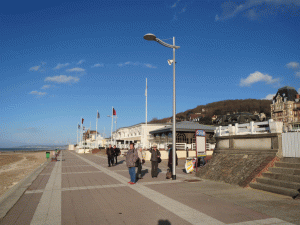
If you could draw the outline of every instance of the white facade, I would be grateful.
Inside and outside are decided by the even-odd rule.
[[[127,148],[129,147],[129,143],[135,143],[140,146],[144,148],[149,148],[150,144],[149,139],[150,141],[151,136],[149,132],[155,130],[171,126],[167,124],[150,124],[140,123],[142,124],[138,124],[128,127],[119,128],[116,133],[115,131],[112,136],[113,142],[112,144],[117,144],[119,148]]]

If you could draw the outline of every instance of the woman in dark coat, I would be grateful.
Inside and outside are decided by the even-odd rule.
[[[173,158],[173,154],[172,145],[169,145],[168,148],[169,148],[169,152],[168,157],[169,155],[168,162],[169,171],[172,173]],[[178,166],[178,161],[177,152],[176,155],[176,166]]]
[[[162,157],[161,156],[160,152],[161,151],[157,150],[157,146],[155,145],[154,144],[153,149],[151,149],[149,150],[151,154],[151,158],[150,158],[152,169],[151,167],[151,172],[152,178],[155,177],[157,177],[158,173],[158,158]]]

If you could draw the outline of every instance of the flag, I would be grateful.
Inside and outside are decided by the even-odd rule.
[[[82,117],[82,125],[84,121],[84,120]]]
[[[97,117],[99,120],[100,116],[100,113],[98,111],[97,113]]]
[[[78,129],[80,129],[80,125],[78,123]]]
[[[116,115],[116,111],[113,107],[113,115]]]

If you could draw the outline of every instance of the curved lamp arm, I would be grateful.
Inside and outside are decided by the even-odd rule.
[[[156,37],[155,41],[162,45],[166,47],[171,48],[179,49],[180,47],[181,46],[177,46],[168,44],[157,38]]]
[[[181,46],[177,46],[168,44],[161,40],[157,38],[156,37],[154,34],[149,33],[145,35],[144,34],[144,39],[150,41],[155,41],[162,45],[166,47],[171,48],[179,49],[180,47]]]

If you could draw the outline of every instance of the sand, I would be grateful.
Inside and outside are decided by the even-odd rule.
[[[27,176],[47,160],[46,158],[46,154],[43,150],[43,152],[36,152],[8,153],[2,152],[0,155],[0,196],[4,194],[8,190],[18,183],[21,180]]]

